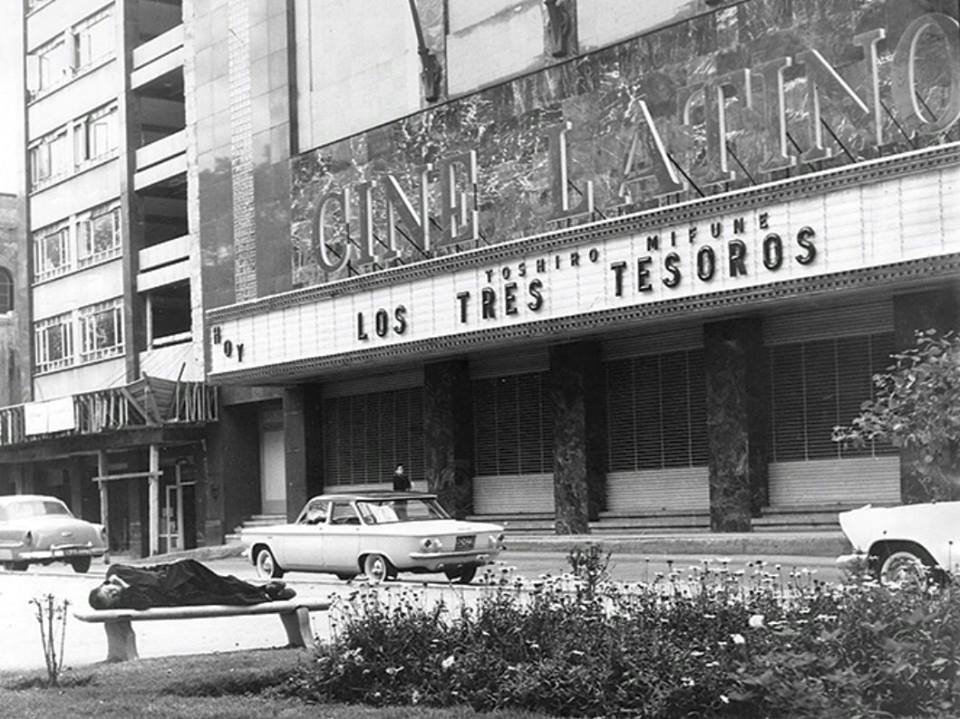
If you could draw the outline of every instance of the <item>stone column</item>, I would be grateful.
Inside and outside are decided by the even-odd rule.
[[[915,332],[931,329],[944,333],[960,331],[960,282],[945,287],[900,295],[895,295],[893,299],[894,315],[895,349],[905,350],[916,346]],[[909,449],[903,449],[900,453],[901,498],[904,503],[929,502],[932,498],[911,470],[912,458]]]
[[[590,533],[589,521],[597,519],[605,501],[604,488],[606,465],[604,451],[604,441],[606,425],[602,367],[599,342],[583,342],[551,348],[548,389],[553,421],[553,459],[556,530],[558,534]]]
[[[323,491],[321,401],[319,387],[311,385],[300,385],[284,389],[283,401],[287,516],[291,522],[303,507],[309,497]]]
[[[759,515],[761,507],[768,505],[768,436],[769,392],[765,366],[761,320],[754,318],[743,318],[707,324],[704,328],[707,431],[709,454],[710,510],[712,531],[751,531],[751,518]]]
[[[473,513],[473,430],[472,401],[468,362],[463,359],[427,364],[424,368],[424,435],[425,455],[424,470],[428,491],[436,492],[443,506],[455,517],[462,518]]]

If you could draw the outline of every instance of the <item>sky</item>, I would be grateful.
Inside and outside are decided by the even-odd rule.
[[[0,192],[22,192],[18,178],[18,171],[22,161],[22,152],[15,140],[19,119],[18,114],[23,111],[16,101],[19,83],[17,54],[19,47],[19,21],[18,14],[19,0],[0,0]]]

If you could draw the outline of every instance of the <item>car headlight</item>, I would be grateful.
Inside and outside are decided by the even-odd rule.
[[[423,550],[429,552],[439,552],[441,549],[441,541],[437,538],[429,538],[429,537],[421,540],[420,544]]]

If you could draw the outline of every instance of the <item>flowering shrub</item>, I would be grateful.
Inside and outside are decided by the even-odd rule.
[[[757,563],[744,572],[731,572],[725,561],[705,562],[685,570],[674,569],[640,584],[623,584],[568,575],[525,580],[507,570],[487,571],[479,599],[456,608],[428,604],[417,590],[363,587],[337,605],[333,640],[318,649],[315,662],[300,669],[283,688],[303,698],[384,704],[472,705],[475,709],[524,708],[562,716],[706,717],[815,717],[948,716],[960,709],[960,591],[951,587],[940,590],[917,586],[893,590],[862,582],[828,586],[807,572],[786,572]]]

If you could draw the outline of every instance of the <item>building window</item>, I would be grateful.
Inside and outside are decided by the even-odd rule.
[[[91,265],[103,260],[118,256],[121,250],[120,207],[115,203],[95,208],[84,216],[80,216],[76,224],[78,243],[78,265],[82,267]]]
[[[70,75],[66,47],[62,34],[36,50],[33,55],[36,59],[36,76],[33,89],[37,94],[60,84]]]
[[[73,62],[75,70],[80,70],[93,64],[111,54],[115,46],[114,27],[112,20],[112,8],[108,7],[83,21],[73,28],[74,57]]]
[[[769,375],[771,382],[771,462],[801,461],[892,454],[897,450],[888,444],[875,443],[863,448],[846,447],[831,440],[833,427],[842,424],[846,425],[858,414],[861,403],[870,398],[873,391],[872,376],[888,366],[894,345],[892,332],[828,339],[772,346],[768,350]]]
[[[76,162],[78,166],[104,158],[112,154],[117,149],[117,106],[109,106],[95,111],[78,121],[74,127],[74,138]]]
[[[154,289],[146,295],[146,299],[148,346],[152,348],[189,340],[191,336],[191,317],[190,284],[187,279]]]
[[[7,268],[0,267],[0,314],[4,314],[12,312],[14,308],[14,286],[12,274]]]
[[[73,363],[73,338],[71,316],[67,313],[36,322],[34,334],[35,341],[36,371],[41,373],[69,366]]]
[[[472,393],[476,455],[476,474],[483,476],[494,476],[551,473],[553,469],[552,443],[553,433],[546,405],[545,373],[529,373],[516,375],[473,380]]]
[[[34,282],[40,281],[63,275],[71,269],[71,258],[68,226],[63,223],[40,230],[33,235],[34,265]]]
[[[704,367],[702,350],[698,349],[612,361],[605,364],[608,416],[608,465],[611,472],[701,466],[708,463]]]
[[[29,154],[31,189],[34,190],[65,175],[68,170],[67,139],[65,129],[61,129],[43,138],[29,149]]]
[[[396,465],[403,464],[409,476],[415,481],[423,478],[424,465],[423,404],[423,389],[418,387],[357,395],[328,398],[323,401],[322,414],[324,423],[323,444],[325,479],[329,486],[339,485],[389,482]]]
[[[117,299],[81,308],[78,312],[81,341],[81,361],[91,361],[117,355],[123,353],[122,300]]]

